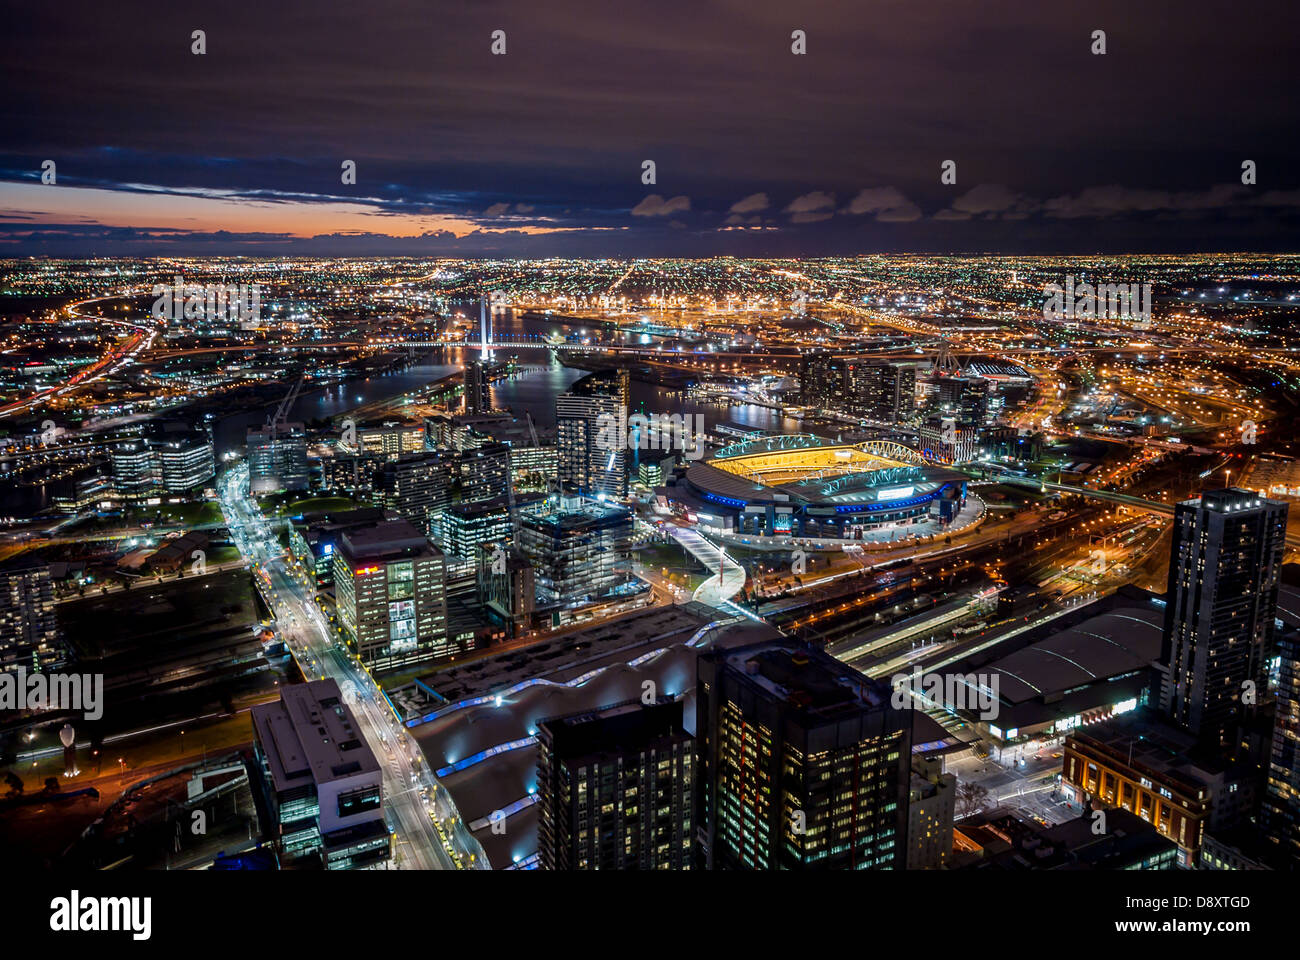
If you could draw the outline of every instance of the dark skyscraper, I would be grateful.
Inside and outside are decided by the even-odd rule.
[[[1271,847],[1275,848],[1278,867],[1300,870],[1300,630],[1290,630],[1279,639],[1278,650],[1280,663],[1276,696],[1276,712],[1267,775],[1266,792],[1262,808],[1261,824]]]
[[[464,379],[464,389],[465,411],[467,415],[478,415],[492,410],[491,385],[488,375],[486,361],[482,359],[470,360],[465,366]]]
[[[450,502],[452,484],[458,467],[454,456],[440,451],[404,455],[384,464],[376,474],[375,489],[382,504],[413,523],[419,529],[428,535],[436,534],[443,513]]]
[[[801,356],[799,372],[801,399],[805,405],[821,408],[831,407],[844,397],[846,369],[845,363],[823,352],[815,352]]]
[[[909,362],[866,362],[852,364],[849,370],[849,379],[853,396],[853,406],[874,420],[892,424],[906,419],[914,412],[916,387],[916,364]]]
[[[1206,742],[1219,742],[1234,734],[1238,719],[1253,708],[1266,689],[1266,659],[1271,649],[1280,572],[1285,542],[1286,504],[1261,498],[1253,491],[1231,488],[1204,492],[1200,499],[1178,503],[1175,512],[1161,663],[1165,669],[1159,707],[1170,719]]]
[[[457,453],[459,476],[459,500],[464,503],[484,502],[509,497],[512,479],[511,448],[507,443],[492,442]]]
[[[634,700],[592,711],[542,721],[538,725],[539,856],[541,869],[582,870],[686,869],[690,867],[692,834],[693,739],[683,729],[681,699],[647,705]]]
[[[892,708],[889,686],[868,678],[823,652],[792,641],[779,640],[705,654],[699,658],[697,697],[697,749],[700,757],[696,793],[696,813],[703,863],[710,869],[904,869],[910,784],[911,712]]]
[[[608,498],[621,499],[627,496],[628,480],[626,430],[630,384],[628,370],[620,369],[591,374],[577,381],[556,399],[557,441],[557,464],[561,494],[567,497],[583,496],[595,498],[603,494]]]

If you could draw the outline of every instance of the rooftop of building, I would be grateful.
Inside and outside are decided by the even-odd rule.
[[[370,524],[389,519],[399,519],[397,512],[380,507],[364,507],[353,509],[334,511],[322,511],[306,513],[291,519],[295,525],[313,530],[328,531],[340,530],[349,527]]]
[[[429,541],[427,537],[405,519],[385,519],[380,521],[350,528],[344,531],[340,538],[340,548],[345,555],[355,560],[379,560],[441,556],[441,551]]]
[[[1180,501],[1179,506],[1192,507],[1200,506],[1221,512],[1234,511],[1264,507],[1280,508],[1285,511],[1286,506],[1285,502],[1272,500],[1262,497],[1258,491],[1235,487],[1204,490],[1199,497]]]
[[[203,531],[191,530],[181,536],[164,541],[160,547],[150,558],[150,562],[161,562],[174,559],[183,559],[189,561],[192,551],[205,549],[210,544],[210,536]]]
[[[344,704],[338,684],[332,678],[281,687],[281,699],[276,702],[256,705],[250,710],[256,736],[268,761],[275,789],[281,790],[311,781],[317,785],[364,773],[379,774],[378,762],[358,731],[350,708]]]
[[[891,689],[885,684],[871,679],[817,648],[786,639],[774,639],[743,648],[732,648],[712,656],[770,695],[787,703],[813,722],[822,723],[859,712],[880,710],[891,702]]]
[[[422,420],[409,420],[391,417],[370,419],[356,425],[358,430],[367,430],[400,429],[404,430],[417,429],[422,431],[425,427]]]
[[[382,470],[389,471],[403,467],[431,462],[452,461],[454,455],[453,451],[439,449],[437,450],[423,450],[404,453],[393,459],[387,461],[381,466]]]
[[[469,427],[477,434],[496,441],[508,443],[514,449],[531,446],[534,431],[540,442],[554,444],[554,426],[534,423],[530,426],[528,420],[504,411],[494,411],[473,415],[463,414],[434,416],[431,420],[444,420],[458,426]]]
[[[1159,657],[1162,642],[1164,609],[1154,604],[1114,607],[1073,625],[1065,627],[984,667],[983,671],[999,675],[1000,695],[1005,702],[1014,704],[1070,690],[1079,686],[1147,668]]]
[[[1049,697],[1097,681],[1149,666],[1159,656],[1164,612],[1164,596],[1126,584],[1113,593],[1065,612],[1046,622],[1007,637],[1005,641],[973,651],[950,667],[955,672],[1001,672],[1000,691],[1002,702],[1012,705]],[[1024,584],[1002,595],[1009,597],[1030,596],[1040,589]]]
[[[275,425],[265,424],[258,426],[249,426],[246,435],[247,439],[266,440],[273,439],[277,437],[288,439],[290,434],[302,434],[306,428],[302,422],[283,422]]]
[[[1088,742],[1099,744],[1110,752],[1117,761],[1162,777],[1183,788],[1190,795],[1196,798],[1204,786],[1222,777],[1232,780],[1250,773],[1243,768],[1239,770],[1218,749],[1199,744],[1196,737],[1169,722],[1153,709],[1141,708],[1073,731],[1069,735],[1086,746]]]
[[[469,449],[461,451],[459,455],[463,459],[484,458],[505,455],[510,449],[510,444],[503,441],[489,440],[489,441]]]
[[[593,372],[585,375],[573,383],[561,396],[599,396],[606,397],[615,395],[627,389],[628,373],[626,369],[613,368]]]
[[[565,531],[576,531],[591,527],[630,520],[631,512],[624,508],[600,503],[595,501],[584,501],[581,507],[565,506],[557,506],[547,510],[521,513],[520,518],[525,525],[554,532]]]
[[[472,519],[509,510],[511,505],[508,497],[497,497],[485,500],[452,504],[446,508],[445,513],[467,519]],[[542,503],[546,498],[544,494],[536,493],[518,493],[515,497],[515,505],[516,509],[532,508]]]
[[[572,764],[597,762],[638,753],[652,747],[692,739],[683,727],[683,706],[681,697],[649,705],[636,698],[604,707],[537,721],[538,737],[549,738],[554,754]]]
[[[1177,845],[1160,835],[1154,827],[1129,811],[1115,808],[1106,810],[1106,831],[1097,834],[1093,817],[1089,813],[1057,825],[1045,827],[1014,814],[996,810],[980,819],[984,822],[957,824],[965,843],[983,848],[984,858],[969,865],[979,869],[1012,870],[1091,870],[1120,869],[1164,855],[1176,855]]]

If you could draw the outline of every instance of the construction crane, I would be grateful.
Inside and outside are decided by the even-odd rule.
[[[273,436],[280,427],[285,424],[289,412],[300,394],[305,378],[305,371],[303,371],[288,393],[282,400],[274,413],[267,418],[266,425],[271,428]]]
[[[532,417],[530,412],[525,411],[526,418],[533,447],[540,449],[541,445],[537,431]],[[547,482],[547,493],[548,497],[552,492],[551,481],[548,475]],[[558,476],[556,482],[558,489]]]
[[[951,351],[951,346],[947,338],[941,338],[938,347],[938,352],[934,361],[935,369],[937,373],[960,377],[962,372],[958,361]]]

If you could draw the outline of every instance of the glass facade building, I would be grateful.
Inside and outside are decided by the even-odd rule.
[[[696,809],[701,861],[707,869],[902,869],[906,867],[912,713],[891,707],[889,686],[870,679],[819,650],[783,639],[708,653],[699,658],[697,689],[697,748],[701,762],[697,772]]]

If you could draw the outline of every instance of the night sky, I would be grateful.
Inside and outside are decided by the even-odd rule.
[[[656,0],[511,0],[207,3],[74,1],[10,6],[3,35],[3,132],[0,136],[0,255],[227,254],[582,256],[824,255],[899,251],[1049,253],[1296,249],[1300,221],[1300,142],[1295,107],[1300,46],[1300,4],[1160,0],[1084,2],[1073,0]],[[1242,160],[1257,162],[1257,185],[1241,185]],[[795,28],[807,32],[807,55],[790,52]],[[491,55],[492,31],[506,31],[506,55]],[[956,160],[956,185],[939,182],[944,160]],[[356,162],[357,184],[340,183],[341,162]],[[41,184],[41,163],[57,164],[57,185]],[[206,30],[206,55],[190,53],[195,29]],[[641,184],[643,160],[656,162],[657,184]],[[1106,31],[1106,55],[1090,53],[1096,29]]]

